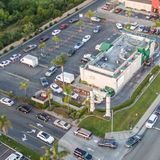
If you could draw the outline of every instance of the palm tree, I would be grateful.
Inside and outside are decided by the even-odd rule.
[[[10,129],[11,127],[11,123],[10,122],[5,115],[1,115],[3,116],[0,116],[0,129],[3,133],[3,134],[7,135],[9,127]]]
[[[61,40],[61,38],[57,36],[53,36],[52,39],[52,41],[56,43],[56,47],[58,48],[59,47],[58,44]]]
[[[95,16],[95,12],[91,10],[88,10],[86,14],[86,15],[90,20],[91,18],[91,17]]]
[[[48,97],[49,105],[50,110],[51,108],[51,100],[53,96],[52,97],[53,93],[52,95],[52,91],[49,87],[46,91],[46,93]]]
[[[129,19],[132,15],[132,9],[130,7],[127,11],[126,9],[126,14],[128,17],[128,22],[129,24]]]
[[[65,95],[64,99],[64,103],[66,103],[68,107],[69,110],[69,103],[71,99],[71,96],[73,92],[73,88],[69,85],[65,85],[64,87],[64,91],[66,95]]]
[[[23,81],[25,82],[20,82],[19,88],[22,90],[24,90],[25,94],[26,97],[27,95],[27,90],[29,86],[29,82],[27,81]]]
[[[47,148],[45,148],[45,155],[40,158],[40,160],[61,160],[59,159],[64,157],[69,153],[66,151],[60,151],[59,153],[58,148],[58,142],[56,142],[56,144],[55,142],[50,150]]]
[[[38,47],[41,49],[41,54],[43,57],[44,49],[46,45],[43,41],[42,43],[40,43]]]
[[[63,86],[64,84],[64,66],[65,60],[65,56],[62,52],[61,54],[51,61],[52,66],[53,65],[60,66],[61,68],[62,73],[63,77]]]
[[[80,31],[79,29],[80,33],[82,30],[83,25],[84,27],[84,21],[80,19],[76,24],[77,25],[80,27]]]

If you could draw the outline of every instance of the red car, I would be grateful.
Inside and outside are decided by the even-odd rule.
[[[119,13],[123,10],[120,8],[116,8],[114,11],[114,13]]]
[[[69,25],[65,23],[66,24],[61,24],[59,28],[60,29],[62,30],[67,28]]]

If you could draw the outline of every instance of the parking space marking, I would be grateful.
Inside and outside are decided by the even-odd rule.
[[[12,76],[26,81],[30,81],[30,80],[22,76],[9,72],[5,70],[5,74],[6,72],[7,74]]]
[[[0,157],[3,157],[10,149],[9,148],[4,152],[3,153]]]

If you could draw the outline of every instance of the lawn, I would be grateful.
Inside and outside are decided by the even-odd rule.
[[[145,92],[141,97],[132,107],[132,108],[125,110],[114,115],[114,131],[116,131],[129,130],[131,126],[133,128],[134,126],[142,116],[152,103],[155,99],[157,97],[157,93],[160,93],[160,73],[156,78],[151,84]],[[111,122],[94,116],[90,116],[80,122],[79,127],[85,128],[93,132],[96,136],[103,137],[105,137],[104,136],[106,132],[110,132],[111,124]]]

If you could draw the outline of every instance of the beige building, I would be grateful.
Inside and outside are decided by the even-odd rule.
[[[80,76],[82,81],[86,81],[88,84],[92,85],[101,89],[103,89],[107,86],[112,88],[116,91],[114,92],[119,92],[124,86],[140,68],[144,62],[145,61],[153,54],[155,46],[155,42],[143,37],[136,36],[129,34],[123,34],[117,39],[116,39],[111,48],[105,52],[102,52],[97,55],[96,58],[84,66],[80,66]]]

